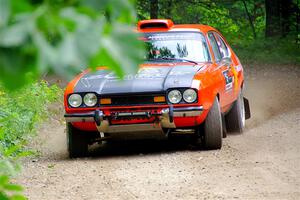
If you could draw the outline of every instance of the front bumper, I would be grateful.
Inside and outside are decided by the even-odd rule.
[[[96,125],[99,132],[111,133],[122,132],[130,132],[134,131],[138,132],[143,131],[156,131],[161,130],[164,128],[176,128],[174,121],[174,117],[196,117],[201,115],[203,111],[203,106],[183,107],[174,108],[171,104],[168,108],[164,108],[159,111],[145,111],[123,112],[112,112],[111,111],[109,115],[105,115],[101,109],[86,113],[81,113],[65,114],[64,116],[67,122],[95,122]],[[155,119],[153,123],[139,124],[129,124],[115,125],[111,125],[111,120],[121,120],[125,119],[128,120],[138,118],[153,118],[154,117]]]

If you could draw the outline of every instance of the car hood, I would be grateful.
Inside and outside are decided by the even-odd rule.
[[[195,74],[204,66],[202,65],[165,66],[150,66],[146,65],[148,66],[141,67],[136,74],[129,74],[125,75],[123,80],[120,80],[114,73],[109,70],[103,69],[95,72],[91,72],[86,74],[79,80],[74,89],[74,92],[95,92],[99,94],[116,94],[150,92],[161,92],[165,91],[170,88],[185,87],[191,87]]]

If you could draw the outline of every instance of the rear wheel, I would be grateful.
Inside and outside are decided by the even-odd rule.
[[[223,134],[223,138],[226,138],[227,136],[227,131],[225,117],[222,113],[222,124]]]
[[[218,98],[216,97],[212,107],[211,108],[208,114],[204,123],[204,131],[202,140],[205,148],[208,149],[220,149],[222,146],[223,131],[222,128],[222,121],[221,112],[219,104]]]
[[[237,99],[234,103],[233,106],[229,112],[225,117],[226,125],[227,130],[231,132],[235,132],[242,133],[244,129],[245,125],[245,108],[243,98],[243,92],[241,91]]]
[[[71,123],[67,123],[67,141],[69,157],[71,158],[82,157],[87,156],[88,152],[88,139],[84,133],[78,129],[74,127]]]

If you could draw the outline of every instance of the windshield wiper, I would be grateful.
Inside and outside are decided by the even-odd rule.
[[[181,58],[175,58],[165,57],[162,57],[154,59],[149,59],[150,61],[159,60],[169,60],[178,61],[182,61],[192,63],[196,65],[197,65],[199,64],[195,61]]]

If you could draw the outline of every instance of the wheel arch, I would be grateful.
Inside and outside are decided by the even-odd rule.
[[[218,93],[216,93],[216,97],[218,98],[218,101],[220,101],[220,94]]]

